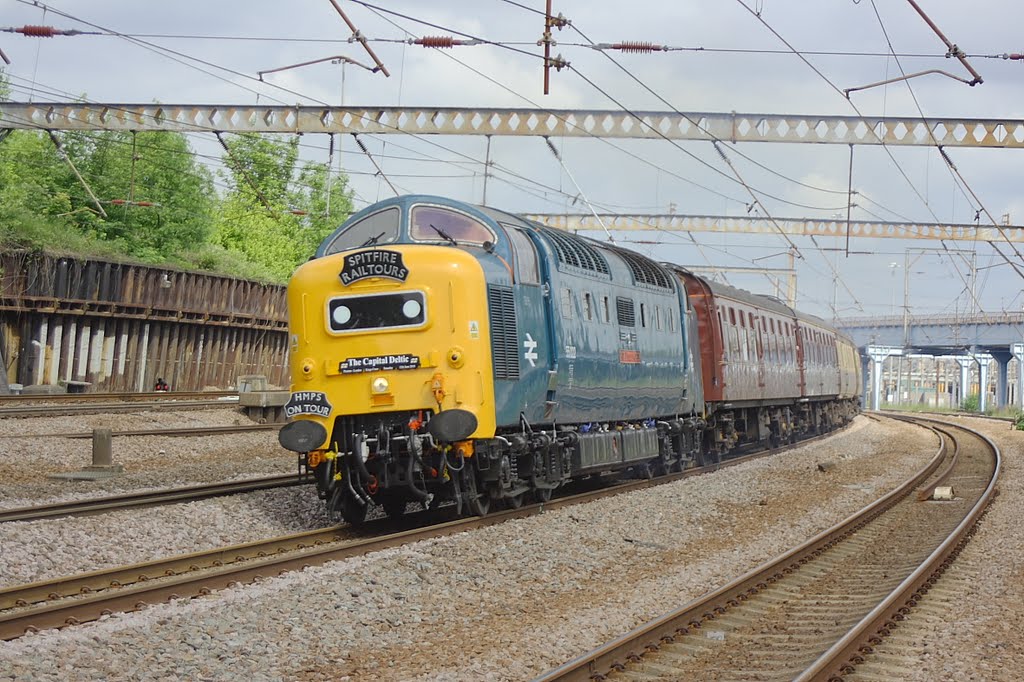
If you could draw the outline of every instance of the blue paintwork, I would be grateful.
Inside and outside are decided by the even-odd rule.
[[[518,426],[521,416],[533,425],[626,421],[703,412],[694,322],[681,283],[669,273],[670,289],[635,283],[629,267],[613,250],[589,239],[590,247],[602,252],[609,265],[608,275],[558,263],[555,249],[539,225],[512,215],[436,196],[409,195],[379,202],[355,214],[324,241],[316,256],[348,225],[391,205],[401,210],[399,243],[414,243],[407,234],[410,208],[420,203],[450,208],[475,217],[495,232],[497,239],[491,252],[478,247],[463,247],[479,260],[489,284],[513,287],[518,327],[520,379],[494,381],[496,422],[499,428]],[[510,239],[501,223],[519,226],[528,234],[538,254],[541,285],[513,281],[511,271],[517,267]],[[619,295],[634,301],[636,323],[633,328],[618,325],[615,303]],[[572,317],[561,314],[561,289],[572,291]],[[584,319],[583,293],[592,294],[593,319]],[[619,351],[639,352],[639,362],[625,362]],[[603,321],[603,297],[609,299],[610,321]],[[654,307],[661,308],[662,329],[656,329]],[[641,325],[641,303],[646,311],[647,326]],[[537,355],[532,364],[526,353],[531,350]]]

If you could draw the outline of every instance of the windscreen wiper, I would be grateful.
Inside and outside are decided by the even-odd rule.
[[[362,244],[356,248],[361,248],[369,246],[376,245],[379,239],[384,236],[385,232],[381,232],[381,233],[368,239]]]
[[[447,241],[451,244],[456,246],[458,245],[455,239],[441,229],[437,227],[432,224],[428,224],[439,236]]]

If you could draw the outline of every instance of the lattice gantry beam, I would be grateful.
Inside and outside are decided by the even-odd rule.
[[[93,103],[0,103],[0,127],[60,130],[169,130],[183,132],[332,133],[596,137],[619,138],[695,140],[719,139],[724,141],[916,146],[1024,148],[1024,120],[950,118],[926,119],[907,117],[855,117],[722,113],[636,112],[640,119],[623,111],[450,108],[191,105]]]
[[[601,219],[610,231],[658,231],[779,234],[779,227],[785,234],[793,236],[819,236],[845,238],[847,233],[846,221],[837,220],[819,220],[799,218],[776,218],[774,222],[761,217],[702,216],[667,214],[647,214],[643,215],[602,215]],[[859,238],[919,239],[961,241],[1024,242],[1024,226],[1004,226],[1001,231],[994,227],[976,226],[972,224],[933,224],[850,221],[850,236]],[[604,229],[592,214],[534,214],[527,217],[538,222],[567,231]]]

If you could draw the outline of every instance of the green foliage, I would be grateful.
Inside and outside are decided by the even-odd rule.
[[[298,166],[297,137],[286,140],[269,137],[242,136],[227,142],[230,151],[225,160],[230,171],[225,177],[232,189],[222,203],[212,241],[228,251],[242,254],[250,261],[264,268],[280,281],[286,280],[296,267],[311,256],[320,242],[351,213],[352,205],[345,175],[329,178],[326,166],[309,163]]]
[[[962,401],[960,407],[961,411],[974,412],[978,412],[980,403],[978,394],[972,394],[965,397]]]
[[[60,139],[66,160],[46,133],[16,130],[0,141],[0,244],[103,257],[120,257],[214,271],[264,281],[283,282],[353,210],[345,174],[330,176],[324,164],[299,163],[297,138],[242,136],[229,139],[230,154],[225,155],[227,191],[223,197],[214,192],[212,175],[197,159],[184,135],[173,133],[65,133]],[[99,203],[94,200],[70,167],[73,162]],[[0,100],[5,95],[3,74],[0,70]]]
[[[1013,419],[1014,429],[1024,431],[1024,412],[1017,412]]]

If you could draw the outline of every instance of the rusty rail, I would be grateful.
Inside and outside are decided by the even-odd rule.
[[[0,523],[14,521],[31,521],[58,517],[88,515],[122,509],[164,505],[177,502],[190,501],[268,489],[300,485],[312,481],[300,480],[296,473],[243,480],[134,493],[43,505],[0,510]]]

